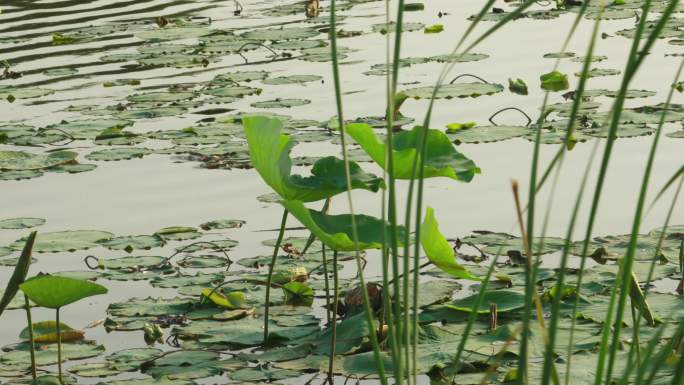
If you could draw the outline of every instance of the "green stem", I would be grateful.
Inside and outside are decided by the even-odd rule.
[[[58,307],[56,310],[56,328],[58,343],[58,378],[59,382],[63,385],[64,383],[62,376],[62,340],[61,336],[60,317],[60,310]]]
[[[270,299],[270,294],[272,282],[274,267],[276,263],[277,257],[284,234],[288,215],[288,211],[284,209],[282,218],[278,237],[275,244],[270,265],[269,266],[266,288],[265,299],[264,326],[264,331],[263,344],[266,345],[268,340]]]
[[[34,334],[33,327],[32,318],[28,296],[24,295],[25,304],[25,308],[28,326],[30,346],[30,350],[31,368],[32,378],[35,380],[37,376],[36,373],[35,348]]]
[[[334,359],[336,352],[337,324],[337,310],[339,303],[339,284],[337,268],[335,268],[333,274],[333,279],[334,291],[332,324],[331,341],[328,372],[328,380],[330,385],[333,385]],[[338,256],[338,252],[333,250],[333,264],[337,266]],[[374,333],[373,328],[370,328],[371,333]]]
[[[329,281],[327,264],[326,249],[324,244],[322,250],[322,257],[324,277],[324,284],[326,296],[325,295],[326,307],[326,319],[327,325],[330,325],[331,319],[331,309],[333,313],[336,312],[336,308],[331,308],[330,304],[329,291]],[[337,266],[334,266],[335,273],[337,270]]]

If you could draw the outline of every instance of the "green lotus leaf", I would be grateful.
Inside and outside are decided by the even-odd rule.
[[[36,170],[25,170],[21,171],[0,171],[0,180],[23,180],[35,178],[42,176],[43,172]]]
[[[523,308],[525,303],[525,298],[524,293],[512,290],[489,290],[491,291],[486,291],[478,309],[474,310],[477,298],[479,294],[475,294],[468,297],[457,300],[445,306],[451,309],[467,312],[471,312],[475,311],[479,314],[486,314],[490,313],[490,304],[497,304],[497,310],[499,313],[508,312]]]
[[[238,72],[226,73],[217,75],[211,82],[213,84],[219,83],[218,84],[238,82],[248,82],[256,80],[262,80],[267,78],[269,74],[267,71],[236,71]]]
[[[0,99],[24,99],[35,98],[44,96],[49,95],[56,91],[52,90],[34,87],[16,87],[4,85],[0,85]]]
[[[310,82],[321,81],[324,77],[317,75],[290,75],[288,76],[284,76],[266,79],[262,80],[262,84],[275,85],[301,84]]]
[[[136,103],[144,103],[148,102],[157,103],[166,103],[177,102],[185,100],[191,99],[197,95],[193,92],[147,92],[149,93],[135,94],[129,95],[127,98],[128,101]]]
[[[472,161],[457,151],[447,136],[439,130],[429,129],[427,137],[427,157],[425,161],[424,178],[439,177],[445,177],[466,182],[470,181],[480,170]],[[416,155],[416,144],[421,134],[422,127],[416,126],[410,131],[405,131],[395,134],[393,142],[394,158],[394,176],[398,179],[411,179],[413,165]],[[370,126],[366,124],[354,124],[347,125],[347,132],[368,154],[376,163],[385,168],[385,160],[386,144],[380,141]]]
[[[196,383],[189,380],[162,378],[157,379],[147,378],[138,379],[116,380],[109,380],[105,382],[100,382],[95,385],[196,385]]]
[[[311,100],[303,99],[286,98],[282,99],[278,98],[277,99],[262,101],[255,102],[250,104],[251,107],[258,108],[288,108],[310,104]]]
[[[246,220],[234,219],[222,219],[220,220],[216,220],[203,223],[199,227],[206,231],[213,230],[226,229],[239,228],[246,224]]]
[[[103,269],[119,270],[122,269],[148,269],[160,266],[166,263],[167,259],[159,256],[128,256],[124,257],[107,259],[101,258],[98,261],[98,268]]]
[[[455,252],[444,236],[440,232],[436,219],[434,215],[434,211],[431,207],[427,207],[425,218],[421,228],[421,238],[420,243],[428,259],[436,266],[443,271],[457,278],[473,280],[481,280],[469,273],[467,269],[456,261]]]
[[[39,306],[56,309],[88,297],[107,293],[107,289],[104,286],[88,281],[49,275],[40,275],[26,281],[20,285],[21,290],[34,302]]]
[[[58,342],[57,325],[56,321],[43,321],[39,322],[33,323],[33,337],[35,342]],[[60,322],[61,342],[70,342],[80,340],[84,338],[84,332],[76,330],[65,324]],[[19,338],[24,341],[30,340],[29,328],[25,327],[19,334]]]
[[[281,119],[259,116],[243,117],[244,125],[249,147],[252,164],[267,184],[284,199],[299,200],[307,202],[314,201],[333,196],[347,190],[347,185],[344,162],[334,157],[326,157],[316,162],[311,172],[313,176],[305,177],[298,175],[291,175],[292,161],[288,155],[295,143],[289,137],[281,134],[282,124]],[[376,192],[382,185],[382,180],[365,172],[354,162],[349,164],[352,188],[359,188]]]
[[[171,227],[167,227],[156,231],[155,235],[161,238],[166,241],[179,241],[193,239],[200,237],[201,235],[196,228],[192,227],[178,226],[173,226]]]
[[[42,233],[37,237],[34,248],[34,252],[57,252],[83,250],[98,246],[100,242],[112,238],[113,234],[108,232],[92,230],[72,230],[65,231]],[[27,238],[21,238],[13,243],[11,247],[17,250],[22,248]]]
[[[314,290],[305,283],[303,282],[294,281],[285,283],[282,287],[285,298],[285,303],[292,305],[310,306],[313,304],[314,294]]]
[[[224,294],[217,290],[215,291],[211,289],[203,289],[201,295],[202,297],[207,299],[216,305],[224,308],[231,309],[236,309],[241,308],[244,302],[245,298],[245,294],[240,291],[235,291]]]
[[[444,30],[444,26],[441,24],[435,24],[424,28],[424,33],[429,34],[433,34],[442,32]]]
[[[477,83],[458,83],[441,85],[438,89],[434,97],[436,99],[450,99],[455,98],[478,97],[484,95],[491,95],[503,91],[503,86],[499,84]],[[432,98],[434,87],[430,86],[422,87],[412,88],[402,91],[407,97],[418,99],[428,99]]]
[[[396,22],[392,21],[388,23],[374,24],[371,29],[375,32],[378,32],[382,34],[393,33],[396,31]],[[402,32],[411,32],[421,30],[426,26],[422,23],[416,22],[404,22],[402,25]]]
[[[288,41],[282,41],[276,42],[270,45],[271,49],[286,50],[300,50],[314,48],[323,47],[327,45],[325,41],[321,40],[292,40]]]
[[[513,93],[521,95],[528,95],[528,89],[527,85],[523,80],[519,78],[517,79],[513,79],[509,78],[509,90]]]
[[[430,61],[434,61],[442,63],[457,63],[478,61],[483,60],[489,58],[489,55],[485,54],[477,53],[468,53],[464,54],[448,54],[433,56],[429,58]]]
[[[261,367],[251,367],[249,368],[244,368],[231,373],[229,377],[235,381],[242,382],[268,382],[301,376],[302,372],[284,369]]]
[[[152,248],[164,246],[164,240],[155,235],[139,235],[137,236],[122,236],[109,239],[99,242],[102,246],[112,250],[124,250],[130,253],[134,250],[139,250],[141,249],[148,250]]]
[[[19,151],[0,151],[0,170],[20,171],[39,170],[55,166],[74,161],[78,155],[76,152],[68,151],[59,151],[46,154],[35,154]]]
[[[62,362],[83,359],[98,356],[106,350],[104,346],[95,344],[93,341],[80,341],[78,342],[66,343],[62,344]],[[31,347],[28,341],[3,347],[3,353],[0,357],[0,364],[17,365],[30,366],[31,361],[30,354]],[[57,364],[58,360],[57,344],[53,343],[36,343],[35,350],[35,357],[37,366],[52,365]]]
[[[110,363],[106,362],[89,362],[70,366],[68,369],[69,372],[78,376],[87,378],[94,377],[106,377],[116,375],[121,373],[121,371]]]
[[[598,77],[603,76],[611,76],[618,75],[622,72],[620,70],[607,68],[591,68],[593,69],[589,70],[585,76],[588,78]],[[580,72],[576,72],[574,76],[581,77],[584,75]]]
[[[113,366],[122,371],[132,371],[140,369],[140,365],[157,357],[162,353],[162,350],[154,348],[132,348],[130,349],[126,349],[115,352],[106,357],[107,361],[113,365]]]
[[[320,240],[333,250],[342,251],[349,251],[357,249],[353,240],[351,215],[347,214],[335,215],[329,215],[313,210],[307,209],[301,201],[291,200],[285,200],[280,203]],[[364,215],[355,215],[358,237],[358,250],[382,248],[383,241],[390,240],[389,225],[376,218]],[[398,239],[404,239],[404,227],[398,227]]]
[[[203,27],[198,27],[188,26],[186,27],[181,27],[161,28],[140,32],[136,34],[136,37],[143,40],[154,41],[166,41],[196,38],[208,35],[214,32],[213,30]]]
[[[153,278],[150,282],[150,284],[155,287],[166,288],[175,288],[187,286],[202,285],[210,285],[222,282],[224,278],[223,274],[213,273],[205,273],[199,272],[195,275],[160,276]]]
[[[127,160],[135,158],[141,158],[146,155],[153,153],[153,151],[147,148],[125,147],[120,148],[114,148],[94,151],[87,155],[86,154],[86,159],[94,161],[114,161]]]
[[[230,265],[230,261],[226,257],[214,255],[189,255],[184,258],[178,261],[177,264],[182,267],[191,268],[211,268],[226,267]]]
[[[558,71],[554,71],[547,73],[540,76],[541,88],[548,91],[560,91],[565,90],[569,88],[569,84],[568,79],[566,75]]]
[[[150,375],[155,378],[182,379],[187,380],[207,377],[220,374],[220,371],[216,364],[220,357],[219,353],[210,351],[192,350],[177,350],[161,356],[153,361],[149,366],[145,366],[143,372]]]
[[[27,238],[24,244],[22,253],[17,262],[14,270],[8,281],[7,285],[0,300],[0,316],[7,307],[13,303],[16,305],[16,295],[21,285],[24,281],[28,272],[32,260],[31,256],[37,234],[34,230]]]
[[[180,298],[175,298],[167,299],[150,297],[145,299],[135,298],[130,299],[124,302],[110,304],[106,312],[112,316],[125,317],[156,316],[162,316],[181,315],[187,313],[196,303],[196,299]]]
[[[83,120],[63,121],[60,123],[50,125],[40,130],[40,132],[44,131],[51,134],[59,133],[59,131],[63,131],[67,133],[73,138],[78,139],[90,140],[95,139],[104,131],[108,129],[119,128],[121,129],[131,125],[131,121],[120,119],[94,119],[90,120]]]
[[[500,126],[477,126],[470,128],[461,129],[454,132],[447,132],[448,138],[457,144],[464,143],[484,143],[502,141],[520,137],[530,133],[531,129],[529,127],[521,126],[510,126],[502,125]]]
[[[11,219],[0,220],[0,229],[23,229],[35,227],[43,225],[46,222],[45,219],[39,218],[13,218]]]

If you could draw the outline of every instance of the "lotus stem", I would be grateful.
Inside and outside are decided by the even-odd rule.
[[[495,303],[491,303],[490,306],[490,331],[494,331],[497,329],[498,325],[498,313],[497,304]]]
[[[332,324],[331,341],[328,372],[328,382],[333,385],[334,380],[333,376],[334,366],[334,359],[336,352],[337,324],[337,310],[339,303],[339,280],[337,267],[338,258],[338,254],[337,250],[333,250],[333,264],[335,267],[333,273],[333,280],[334,290],[333,294],[334,296],[333,301]],[[374,332],[371,326],[369,329],[372,334]]]
[[[32,378],[35,380],[37,376],[36,373],[35,349],[35,345],[33,328],[32,317],[30,307],[30,303],[27,295],[24,294],[25,308],[28,326],[30,345],[30,350],[31,368]]]
[[[677,290],[678,294],[683,295],[684,295],[684,241],[683,239],[680,245],[679,260],[679,266],[681,277]]]
[[[279,234],[275,244],[271,262],[269,266],[266,289],[265,298],[264,325],[264,335],[263,344],[266,345],[268,338],[268,331],[270,300],[270,294],[273,275],[274,266],[275,266],[277,257],[284,234],[284,230],[286,226],[288,211],[284,210],[281,222]]]
[[[92,255],[89,255],[84,258],[84,262],[87,267],[92,270],[95,270],[99,268],[99,259],[96,257]],[[90,265],[89,260],[94,260],[96,263],[96,265],[92,266]]]
[[[203,244],[212,246],[222,252],[228,261],[228,265],[226,268],[227,271],[233,263],[228,254],[225,248],[214,242],[208,241],[199,241],[184,246],[179,248],[171,255],[165,259],[165,264],[170,264],[170,260],[177,255],[181,253],[190,247]]]
[[[275,60],[278,56],[277,52],[276,52],[271,48],[261,43],[253,42],[247,42],[242,45],[237,51],[238,54],[245,60],[245,64],[249,63],[248,59],[242,54],[242,50],[247,46],[252,45],[254,45],[265,48],[270,51],[273,55],[271,61]]]
[[[325,245],[323,245],[322,252],[323,269],[324,275],[325,294],[326,308],[326,319],[327,325],[330,325],[331,319],[331,311],[329,293],[329,281],[327,265],[327,261]],[[331,310],[336,313],[336,308]],[[334,266],[335,271],[337,270],[337,266]]]
[[[305,246],[302,252],[302,255],[306,254],[306,253],[310,246],[314,243],[315,239],[316,239],[314,234],[310,233],[309,237]],[[331,199],[328,196],[325,201],[322,210],[323,213],[327,213],[329,209]]]
[[[62,376],[62,340],[61,336],[60,315],[60,308],[56,308],[56,328],[58,344],[58,377],[59,383],[63,385],[64,383]]]
[[[450,84],[454,84],[455,81],[463,77],[471,77],[481,81],[482,82],[486,84],[489,84],[489,82],[488,82],[482,78],[476,75],[465,73],[467,74],[461,74],[452,79],[449,83]]]
[[[526,113],[522,110],[516,107],[508,107],[499,110],[490,116],[489,120],[494,126],[498,126],[499,125],[493,121],[494,117],[503,112],[510,110],[514,110],[519,112],[525,116],[527,120],[527,122],[525,126],[528,127],[532,122],[532,118]]]

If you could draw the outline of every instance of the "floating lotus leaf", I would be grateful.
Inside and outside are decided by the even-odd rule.
[[[655,132],[655,129],[645,124],[633,123],[623,123],[618,126],[615,136],[619,138],[626,138],[650,135]],[[608,136],[609,126],[598,127],[594,127],[582,131],[582,133],[593,136],[604,138]]]
[[[566,75],[558,71],[554,70],[554,71],[544,74],[540,76],[541,87],[543,90],[555,92],[565,90],[569,88],[569,83]]]
[[[69,76],[74,75],[78,73],[78,70],[75,68],[70,68],[66,67],[68,68],[57,68],[44,71],[43,73],[45,76],[56,77]]]
[[[634,258],[638,261],[660,261],[664,259],[674,261],[678,260],[679,242],[667,242],[663,244],[657,255],[656,252],[658,242],[658,238],[640,234],[638,235]],[[593,238],[589,244],[588,254],[601,247],[607,252],[607,259],[619,259],[625,257],[630,242],[631,234],[625,234],[623,235],[612,235]],[[575,254],[579,255],[583,247],[583,241],[578,241],[573,243],[570,251]]]
[[[664,231],[664,239],[667,241],[675,241],[673,242],[684,240],[684,225],[671,225],[665,228],[662,227],[651,230],[648,235],[656,240],[659,239]]]
[[[248,82],[256,80],[262,80],[267,78],[269,74],[267,71],[237,71],[239,72],[226,73],[217,75],[211,82],[212,84],[219,83],[244,82]]]
[[[196,385],[196,383],[192,381],[188,380],[176,380],[165,378],[156,379],[148,378],[141,379],[114,380],[109,380],[106,382],[101,382],[95,385]]]
[[[163,246],[164,242],[159,236],[140,235],[138,236],[125,236],[115,237],[101,242],[101,245],[112,250],[124,250],[128,252],[141,249],[148,250],[152,248]]]
[[[45,252],[61,252],[68,251],[83,250],[98,246],[100,242],[112,238],[113,234],[108,232],[92,230],[73,230],[69,231],[65,231],[41,233],[37,236],[33,250],[40,253]],[[10,247],[19,250],[23,248],[26,238],[21,238],[13,243]]]
[[[66,343],[62,344],[62,362],[95,357],[103,353],[106,349],[101,345],[97,345],[91,341],[81,341],[83,342]],[[3,354],[0,358],[0,364],[29,366],[31,362],[30,355],[30,344],[26,342],[3,347]],[[36,364],[40,366],[57,364],[58,360],[57,351],[57,344],[43,343],[37,343],[35,353]]]
[[[0,229],[23,229],[35,227],[43,225],[46,222],[45,219],[39,218],[13,218],[11,219],[0,220]],[[0,252],[0,256],[2,256],[2,252]]]
[[[25,170],[21,171],[4,171],[0,172],[0,180],[22,180],[36,178],[41,176],[44,174],[40,171],[34,170]]]
[[[179,241],[193,239],[200,237],[202,235],[193,227],[172,226],[174,227],[167,227],[156,231],[155,235],[161,238],[166,241]]]
[[[520,251],[524,256],[525,252],[523,245],[522,239],[505,233],[499,233],[484,231],[477,231],[476,235],[463,238],[462,241],[466,243],[486,245],[484,250],[489,253],[502,255],[506,255],[509,250]],[[564,239],[553,237],[535,237],[531,246],[534,255],[543,254],[554,252],[559,250],[566,244]],[[543,242],[543,247],[540,251],[539,247],[542,240]]]
[[[191,246],[183,246],[176,249],[178,250],[182,249],[185,252],[191,253],[204,250],[210,250],[219,251],[222,249],[230,249],[238,245],[238,241],[230,239],[224,239],[220,240],[213,240],[210,242],[202,242],[195,244]]]
[[[635,11],[630,9],[608,8],[600,12],[588,12],[585,14],[585,18],[594,20],[597,19],[609,20],[618,19],[629,19],[635,17]]]
[[[523,136],[531,131],[530,127],[520,126],[505,126],[478,126],[470,128],[461,129],[454,132],[447,132],[448,138],[457,144],[464,143],[484,143],[502,141]]]
[[[98,261],[98,267],[101,269],[109,269],[113,270],[126,269],[147,269],[157,267],[166,263],[167,259],[159,256],[129,256],[125,257],[107,259],[101,258]]]
[[[457,278],[478,280],[480,279],[469,273],[467,269],[456,261],[455,253],[452,247],[441,233],[432,208],[428,207],[423,224],[421,226],[421,236],[420,243],[428,259],[436,266],[443,271]]]
[[[86,159],[94,161],[113,161],[128,160],[136,158],[141,158],[146,155],[153,153],[153,151],[147,148],[123,147],[119,148],[106,149],[94,151],[87,155],[86,154]]]
[[[19,99],[27,99],[40,97],[52,94],[55,91],[47,89],[32,87],[24,87],[18,88],[4,85],[0,85],[0,99],[10,100]]]
[[[133,371],[139,369],[140,365],[155,358],[161,354],[162,350],[154,348],[132,348],[130,349],[126,349],[115,352],[106,357],[107,361],[113,365],[113,366],[122,371]]]
[[[71,366],[68,369],[69,372],[78,376],[87,378],[92,377],[106,377],[116,375],[122,372],[116,368],[109,363],[105,362],[88,362],[90,363],[79,364]]]
[[[199,285],[210,286],[216,283],[220,283],[224,280],[224,276],[221,274],[215,274],[211,273],[207,274],[199,272],[195,275],[160,276],[153,278],[150,282],[152,286],[163,288],[175,288],[187,286]]]
[[[246,39],[250,39],[266,41],[281,41],[303,39],[307,39],[319,35],[319,32],[310,28],[300,27],[293,27],[289,28],[256,29],[243,33],[241,36]]]
[[[44,154],[35,154],[19,151],[0,151],[0,170],[19,171],[39,170],[55,166],[74,161],[78,154],[70,151],[60,151]]]
[[[53,276],[60,277],[70,278],[80,280],[87,280],[94,281],[101,277],[101,273],[97,271],[87,270],[75,270],[73,271],[61,271],[52,273]]]
[[[373,32],[378,32],[382,34],[394,33],[396,29],[396,23],[392,21],[392,22],[388,23],[374,24],[372,27]],[[425,28],[424,24],[416,22],[404,22],[402,25],[402,32],[411,32],[421,30]]]
[[[182,259],[178,261],[178,265],[183,267],[190,268],[215,268],[226,267],[230,265],[230,262],[227,258],[215,255],[189,255]]]
[[[622,72],[620,70],[607,68],[591,68],[586,75],[587,78],[599,77],[604,76],[609,76],[618,75]],[[578,72],[574,74],[576,75],[575,76],[581,77],[583,73]]]
[[[484,296],[479,308],[475,311],[480,314],[486,314],[490,313],[490,304],[496,303],[497,307],[497,311],[500,313],[508,312],[522,308],[525,304],[525,298],[524,293],[512,290],[490,290],[485,292]],[[457,300],[445,306],[452,309],[467,312],[473,312],[478,294],[476,294],[465,298]]]
[[[128,95],[127,100],[131,102],[142,102],[165,103],[176,102],[193,98],[196,94],[193,92],[147,92],[149,93],[137,94]]]
[[[264,79],[261,83],[272,85],[302,84],[310,82],[319,81],[323,79],[323,77],[318,75],[291,75],[287,76],[283,76],[274,78]]]
[[[585,90],[583,93],[583,97],[595,97],[599,96],[616,97],[618,93],[618,90],[596,89],[589,90]],[[625,97],[629,99],[634,98],[644,98],[653,96],[657,95],[655,91],[628,89],[626,92]]]
[[[427,156],[425,160],[424,173],[424,178],[443,177],[469,182],[481,170],[472,161],[456,150],[448,137],[442,131],[430,129],[427,135]],[[416,156],[416,144],[422,128],[417,126],[410,131],[405,131],[395,134],[393,142],[394,160],[394,176],[399,179],[410,179],[412,175],[413,164]],[[376,163],[385,168],[385,151],[386,144],[380,141],[371,127],[365,124],[348,124],[347,133],[360,145]]]
[[[91,164],[65,164],[56,166],[45,169],[45,171],[53,172],[58,173],[66,173],[73,174],[92,171],[97,168],[97,165]]]
[[[301,201],[288,200],[280,202],[288,211],[311,231],[321,241],[334,250],[344,251],[357,250],[353,238],[351,216],[347,214],[337,215],[329,215],[313,210],[307,209]],[[389,239],[389,229],[387,224],[376,218],[357,214],[355,217],[358,235],[358,249],[373,249],[381,247],[384,240]],[[399,239],[403,239],[404,228],[399,227],[398,232]]]
[[[60,123],[48,126],[42,129],[51,134],[56,132],[59,133],[58,131],[48,131],[51,130],[58,130],[66,132],[72,137],[76,139],[94,139],[105,130],[113,128],[123,128],[132,124],[130,121],[119,119],[95,119],[93,120],[85,120],[63,121]]]
[[[278,98],[272,100],[262,101],[251,103],[250,106],[256,108],[289,108],[293,107],[306,105],[311,103],[311,101],[306,99],[282,99]]]
[[[260,116],[243,118],[253,166],[259,173],[266,183],[285,199],[294,199],[306,201],[315,201],[338,194],[347,190],[344,162],[334,157],[325,157],[314,164],[311,177],[303,177],[299,175],[291,175],[291,161],[289,154],[294,144],[290,137],[280,134],[282,127],[282,123],[279,119]],[[352,188],[359,188],[377,192],[383,182],[375,176],[365,173],[356,163],[349,163]]]
[[[557,58],[555,59],[562,58],[571,58],[575,56],[575,53],[571,52],[555,52],[553,53],[548,53],[543,55],[544,58]]]
[[[321,47],[311,48],[301,50],[302,56],[297,57],[298,59],[307,61],[316,62],[327,62],[332,60],[332,52],[330,46],[325,46]],[[349,48],[341,46],[338,46],[337,53],[338,60],[342,60],[346,58],[348,53],[353,52],[353,50]]]
[[[453,84],[447,84],[440,86],[435,96],[435,99],[450,99],[455,98],[478,97],[482,95],[491,95],[503,91],[503,86],[499,84],[479,83],[457,83]],[[432,98],[434,87],[429,86],[425,87],[412,88],[402,91],[407,97],[418,99],[428,99]]]
[[[447,54],[434,56],[427,58],[431,61],[434,61],[442,63],[458,63],[479,61],[484,60],[490,57],[490,56],[486,54],[476,53],[468,53],[464,54]]]
[[[57,309],[85,298],[93,296],[107,293],[107,289],[101,285],[88,281],[70,278],[47,275],[40,275],[25,281],[20,286],[21,290],[34,302],[40,306],[53,309]]]
[[[288,41],[283,41],[275,42],[269,46],[274,49],[285,50],[299,50],[312,48],[323,47],[327,45],[325,41],[321,40],[292,40]]]
[[[261,93],[261,89],[257,88],[253,88],[245,86],[222,86],[224,87],[211,88],[203,91],[205,94],[217,97],[241,97],[249,95],[257,95]]]
[[[219,354],[215,352],[195,350],[179,350],[163,355],[144,368],[143,372],[155,378],[184,379],[194,379],[207,377],[220,374],[219,368],[215,365],[219,358]]]
[[[203,223],[199,227],[206,231],[213,230],[226,229],[239,228],[246,224],[246,220],[234,219],[222,219]]]
[[[600,62],[608,59],[608,57],[603,55],[593,55],[590,60],[590,62]],[[577,62],[582,63],[586,62],[589,58],[586,56],[579,56],[572,59],[573,62]]]
[[[35,342],[57,342],[58,338],[57,327],[57,323],[54,321],[43,321],[39,322],[33,323],[33,337]],[[84,332],[76,330],[63,323],[60,323],[60,331],[62,336],[61,338],[62,342],[71,342],[83,339],[84,335]],[[29,328],[27,327],[20,332],[19,337],[21,340],[26,341],[30,340]]]
[[[674,138],[684,138],[684,131],[674,131],[676,132],[671,132],[666,134],[667,137]]]
[[[157,298],[153,298],[149,297],[144,299],[138,298],[132,298],[124,302],[110,304],[106,312],[112,316],[127,317],[152,316],[164,316],[181,315],[186,313],[195,305],[196,299],[180,298],[173,298],[169,299]]]
[[[163,55],[142,57],[136,59],[141,66],[153,66],[157,67],[160,66],[180,68],[187,68],[200,66],[205,67],[210,63],[219,61],[216,57],[196,54],[167,54]]]
[[[231,373],[230,378],[235,381],[243,381],[247,382],[251,381],[258,382],[263,381],[268,382],[301,376],[301,372],[286,369],[282,369],[262,367],[255,367],[251,368],[244,368]]]
[[[166,41],[187,39],[196,38],[208,35],[214,32],[213,30],[202,27],[171,27],[169,28],[160,28],[152,30],[144,31],[137,33],[136,37],[143,40],[154,41]]]
[[[238,355],[238,358],[245,361],[260,362],[266,363],[269,362],[275,362],[288,361],[308,356],[312,349],[308,344],[301,344],[291,347],[280,347],[269,349],[259,353],[253,353],[243,352]]]
[[[148,55],[158,55],[171,54],[182,53],[194,50],[195,47],[191,45],[177,44],[154,44],[152,45],[145,45],[138,47],[138,51],[143,54]]]
[[[219,344],[224,344],[235,347],[244,347],[261,345],[263,342],[263,321],[259,319],[250,317],[226,322],[220,322],[209,320],[205,320],[195,321],[187,326],[176,328],[172,331],[182,337],[184,336],[197,338],[200,343],[204,345]],[[283,327],[273,323],[269,327],[269,337],[274,342],[283,342],[297,340],[316,333],[320,330],[318,326]]]

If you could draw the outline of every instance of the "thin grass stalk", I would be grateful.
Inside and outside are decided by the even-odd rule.
[[[563,291],[565,278],[565,271],[568,261],[570,242],[573,236],[580,205],[582,200],[590,168],[588,163],[583,176],[577,198],[575,201],[562,252],[556,290],[557,295],[553,298],[552,305],[551,318],[549,328],[549,336],[544,359],[544,365],[542,375],[542,385],[548,385],[551,378],[551,373],[553,365],[555,344],[560,313],[560,295]],[[600,23],[601,17],[598,17],[594,25],[585,61],[582,70],[579,83],[576,92],[567,129],[565,143],[569,143],[576,122],[576,118],[585,88],[588,77],[586,75],[589,71]],[[563,162],[563,155],[566,149],[566,145],[562,144],[559,150],[559,166],[556,170],[560,170]],[[565,384],[567,385],[569,381],[569,366],[565,376]],[[543,180],[537,186],[533,194],[538,193]],[[595,146],[589,159],[593,159],[596,150]],[[549,173],[553,168],[553,163],[548,169]],[[582,6],[585,7],[587,3]]]
[[[624,261],[620,268],[622,275],[616,282],[621,282],[622,286],[621,288],[617,311],[612,344],[606,377],[609,379],[612,373],[619,343],[619,338],[622,326],[623,311],[626,305],[628,290],[627,286],[632,274],[632,266],[636,251],[638,236],[652,170],[665,119],[674,91],[674,86],[670,88],[666,103],[661,115],[656,132],[654,135],[645,171],[643,177],[636,210],[634,216],[629,245],[627,251]],[[680,77],[684,62],[680,64],[675,77],[675,81]]]
[[[388,328],[388,333],[391,357],[399,357],[400,353],[396,333],[397,331],[394,314],[395,309],[393,308],[390,296],[389,271],[390,248],[395,251],[399,247],[395,242],[388,246],[388,241],[386,232],[382,232],[382,269],[383,289],[382,293],[383,305],[383,312]],[[388,138],[384,156],[387,167],[383,169],[383,179],[392,191],[396,188],[394,178],[388,182],[388,170],[393,170],[392,138],[391,140],[394,112],[394,103],[392,83],[392,74],[388,72],[386,76],[386,92],[387,106]],[[388,220],[387,206],[389,202],[387,191],[383,189],[381,195],[381,213],[382,223],[386,223]],[[390,43],[390,34],[386,34],[386,68],[390,67],[391,54]],[[387,26],[390,22],[390,0],[385,0],[385,13]],[[393,365],[393,373],[396,382],[401,376],[401,368],[397,365]],[[390,232],[395,234],[394,240],[396,240],[396,215],[395,217],[394,226],[390,220]],[[392,255],[397,255],[394,251]]]
[[[388,385],[387,379],[384,368],[384,363],[381,358],[377,335],[374,325],[372,312],[370,306],[368,293],[363,271],[363,266],[359,251],[358,234],[352,196],[352,187],[348,154],[346,143],[346,129],[344,119],[338,56],[336,22],[336,0],[331,0],[330,11],[330,20],[331,28],[330,32],[332,63],[336,105],[338,113],[338,120],[341,136],[341,143],[343,159],[344,163],[347,188],[347,195],[352,228],[352,236],[355,247],[355,257],[361,289],[363,297],[365,316],[370,332],[370,337],[374,358],[376,362],[379,377],[382,385]]]
[[[29,336],[30,350],[30,354],[31,370],[32,378],[35,380],[37,376],[36,372],[35,349],[35,344],[33,327],[32,316],[30,308],[30,303],[27,295],[24,293],[25,309],[27,319]]]
[[[279,251],[283,238],[288,215],[288,211],[284,209],[278,236],[275,244],[274,249],[269,267],[266,286],[264,317],[264,331],[263,344],[266,345],[268,340],[269,330],[269,319],[270,299],[270,295],[272,283],[273,273]]]
[[[332,322],[331,341],[328,371],[328,380],[330,385],[333,385],[334,367],[334,360],[336,352],[337,326],[337,311],[339,304],[339,284],[337,264],[338,262],[338,252],[333,250],[333,263],[334,267],[333,276],[334,293]],[[370,332],[374,332],[373,328],[369,328]]]
[[[326,325],[331,325],[331,311],[336,312],[336,307],[331,309],[330,299],[329,294],[329,274],[327,266],[326,248],[324,243],[322,249],[322,258],[324,278],[324,285],[326,296],[325,300],[326,302]],[[334,269],[337,270],[337,266],[335,264]]]

